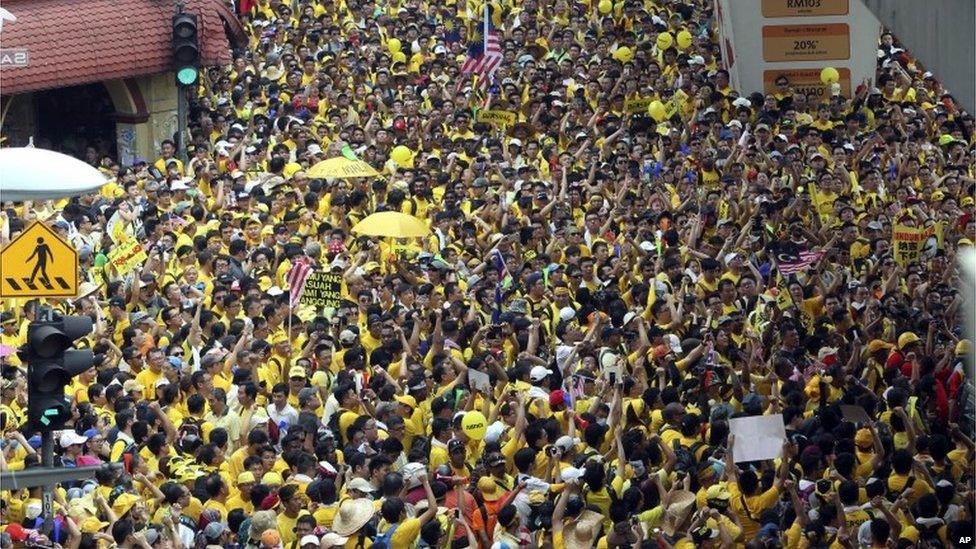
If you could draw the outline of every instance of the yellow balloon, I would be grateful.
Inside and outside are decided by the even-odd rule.
[[[601,0],[598,5],[599,12],[605,15],[611,13],[613,6],[612,2],[609,0]]]
[[[395,53],[401,51],[402,45],[399,39],[395,38],[390,38],[386,44],[388,49],[391,53]]]
[[[462,429],[466,436],[474,440],[483,440],[487,429],[487,421],[484,415],[478,411],[467,411],[462,418]]]
[[[626,63],[633,59],[634,55],[633,51],[627,46],[623,46],[614,51],[613,58],[623,63]]]
[[[393,148],[390,154],[390,158],[396,162],[400,166],[410,167],[412,163],[414,154],[411,149],[403,145],[398,145]]]
[[[693,41],[693,37],[691,33],[687,30],[682,30],[677,34],[676,39],[677,44],[679,49],[684,50],[691,46]]]
[[[658,35],[656,42],[656,44],[659,50],[664,50],[669,48],[673,45],[674,41],[674,37],[669,33],[665,32]]]
[[[826,85],[835,83],[839,81],[839,73],[837,69],[832,67],[826,67],[821,70],[820,76],[821,82]]]
[[[649,112],[651,116],[655,121],[660,122],[664,121],[666,113],[666,109],[663,103],[659,100],[655,100],[650,103],[649,108]]]
[[[406,62],[406,56],[404,52],[400,51],[397,51],[392,53],[392,59],[394,63],[399,62]]]

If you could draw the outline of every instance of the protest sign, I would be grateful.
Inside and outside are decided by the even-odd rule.
[[[734,462],[738,463],[778,458],[782,456],[782,446],[786,438],[785,427],[781,413],[776,415],[742,417],[729,419],[730,432],[734,435],[733,454]]]
[[[486,392],[491,389],[491,384],[489,375],[485,373],[472,369],[468,369],[467,372],[470,389]]]
[[[129,237],[123,239],[108,255],[109,262],[119,275],[126,274],[147,260],[148,256],[141,244],[135,238]]]
[[[919,228],[902,225],[893,226],[892,243],[892,250],[894,258],[899,265],[904,266],[916,261],[930,259],[942,245],[942,227],[940,222],[927,227]]]
[[[480,110],[477,115],[477,121],[488,123],[494,126],[501,127],[506,127],[514,124],[517,115],[513,112],[500,110]]]
[[[316,307],[338,307],[341,300],[342,275],[318,271],[309,275],[305,284],[300,303],[304,305],[308,305]]]
[[[855,405],[839,405],[844,419],[856,423],[863,424],[869,424],[871,420],[863,407]]]
[[[635,99],[627,100],[624,103],[624,108],[627,113],[638,113],[647,114],[650,103],[654,100],[651,98],[640,97]]]

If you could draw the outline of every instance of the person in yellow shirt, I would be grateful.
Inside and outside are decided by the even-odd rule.
[[[739,517],[743,531],[743,539],[748,540],[754,539],[760,528],[759,518],[763,512],[773,507],[779,499],[780,493],[789,472],[790,455],[792,446],[788,442],[784,442],[783,449],[783,455],[774,484],[767,490],[761,491],[759,479],[755,471],[750,470],[740,473],[733,457],[732,447],[734,438],[730,434],[726,456],[725,475],[728,482],[728,488],[730,495],[731,508]]]
[[[422,527],[437,515],[438,509],[437,500],[431,488],[429,480],[425,473],[420,473],[420,479],[423,485],[428,504],[424,512],[414,518],[406,518],[406,505],[400,497],[388,497],[383,503],[381,509],[381,516],[389,526],[375,539],[374,543],[385,541],[390,549],[411,549],[417,545]]]
[[[280,502],[280,511],[277,518],[278,530],[281,537],[282,546],[289,546],[292,542],[297,541],[296,527],[299,517],[310,513],[305,508],[307,504],[307,499],[297,484],[288,484],[278,489],[278,495]]]

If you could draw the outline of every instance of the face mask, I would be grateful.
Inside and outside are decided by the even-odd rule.
[[[602,426],[606,426],[608,424],[608,420],[606,418],[602,418],[597,420],[597,424]]]

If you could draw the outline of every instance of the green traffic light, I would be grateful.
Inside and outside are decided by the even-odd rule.
[[[187,86],[195,84],[197,82],[198,74],[198,69],[191,67],[186,67],[178,70],[176,74],[177,80],[179,84]]]

